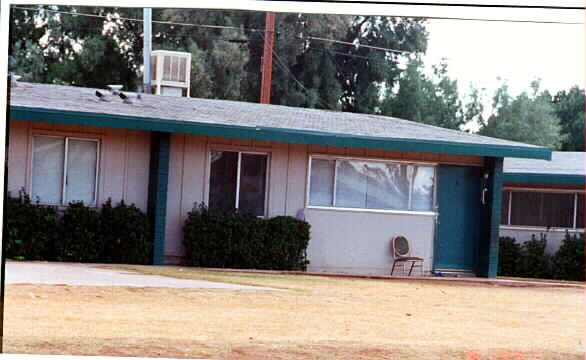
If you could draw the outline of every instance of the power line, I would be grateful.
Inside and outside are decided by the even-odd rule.
[[[341,3],[350,4],[357,4],[390,5],[419,6],[455,7],[466,7],[489,8],[521,9],[534,9],[557,10],[585,10],[584,7],[549,5],[528,5],[506,4],[484,4],[462,3],[448,3],[426,2],[391,1],[379,1],[349,0],[339,1],[327,0],[323,1],[321,0],[317,1],[313,0],[301,0],[301,2],[315,2],[326,3],[343,4]],[[275,2],[284,1],[291,1],[289,0],[270,0]]]
[[[47,11],[55,13],[73,15],[97,18],[102,18],[110,20],[114,20],[133,21],[142,22],[145,20],[140,19],[121,17],[111,17],[103,15],[92,14],[45,9],[33,8],[14,6],[13,8],[22,10],[39,11]],[[253,32],[263,33],[267,30],[252,28],[243,28],[231,26],[212,25],[202,24],[180,23],[176,22],[152,20],[153,23],[177,26],[189,26],[216,29],[224,29],[247,30]],[[399,50],[354,43],[349,42],[310,36],[308,39],[313,40],[329,42],[346,45],[357,47],[364,47],[387,52],[404,53],[409,53],[411,52]]]
[[[308,95],[309,91],[296,77],[285,63],[275,51],[274,48],[271,48],[272,54],[277,64],[278,65],[297,83]],[[318,96],[318,100],[322,106],[323,106],[329,110],[332,110],[329,105]]]
[[[386,52],[401,53],[401,54],[406,53],[411,53],[410,51],[393,49],[380,47],[369,45],[344,41],[329,39],[318,37],[308,36],[307,38],[311,40],[315,40],[334,43],[338,44],[347,45],[353,46],[358,48],[361,47],[367,48],[384,51]]]
[[[72,12],[59,10],[55,10],[43,8],[32,8],[16,6],[13,6],[14,9],[36,11],[40,12],[45,11],[55,13],[64,14],[87,17],[108,19],[109,20],[118,20],[127,21],[144,22],[144,19],[133,18],[108,16],[104,15],[91,14],[76,12]],[[230,26],[214,25],[202,24],[184,23],[168,21],[153,20],[152,23],[167,25],[180,26],[185,26],[205,28],[212,29],[223,29],[244,30],[254,32],[265,32],[265,29],[245,28]]]
[[[535,20],[523,20],[501,19],[472,18],[458,17],[439,17],[435,16],[417,17],[404,16],[404,17],[425,19],[444,20],[469,21],[486,22],[499,22],[512,23],[535,24],[547,24],[570,25],[584,25],[584,22],[571,22],[557,21]],[[231,26],[212,25],[202,24],[194,24],[164,21],[153,21],[153,23],[181,26],[189,26],[214,29],[224,29],[245,30],[253,32],[264,32],[267,31],[263,29],[247,28],[243,28]],[[74,12],[69,12],[57,10],[30,8],[17,6],[13,6],[12,8],[24,10],[39,11],[44,11],[90,17],[103,18],[109,18],[106,16]],[[136,19],[130,18],[118,17],[114,19],[143,22],[143,19]],[[281,0],[272,0],[276,2]]]

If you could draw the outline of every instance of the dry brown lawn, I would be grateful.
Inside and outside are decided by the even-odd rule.
[[[554,287],[516,288],[481,285],[467,286],[441,283],[330,278],[306,276],[223,273],[172,267],[125,267],[134,270],[180,277],[274,287],[283,291],[251,291],[233,290],[138,288],[38,285],[11,285],[7,287],[5,322],[5,351],[11,353],[75,354],[229,359],[479,359],[584,359],[586,328],[584,287],[564,288]]]

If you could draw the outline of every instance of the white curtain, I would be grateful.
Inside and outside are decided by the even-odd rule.
[[[71,138],[68,142],[67,174],[66,187],[66,193],[65,202],[82,201],[87,205],[93,205],[95,201],[96,172],[97,156],[97,142],[93,141],[75,140]]]
[[[312,159],[311,164],[310,189],[310,205],[317,206],[333,206],[333,195],[335,160]]]
[[[367,180],[367,175],[368,168],[366,163],[362,161],[346,160],[337,160],[337,167],[336,192],[336,201],[335,206],[341,207],[360,208],[366,208]]]
[[[64,155],[65,139],[57,137],[35,136],[33,139],[33,155],[32,178],[32,200],[41,202],[45,204],[61,204]]]
[[[412,203],[411,210],[416,211],[433,211],[433,198],[435,178],[435,167],[418,166],[412,181]]]

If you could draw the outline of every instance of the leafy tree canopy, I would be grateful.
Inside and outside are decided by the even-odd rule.
[[[390,94],[385,97],[382,113],[388,115],[446,128],[459,129],[468,120],[462,104],[458,90],[457,81],[449,78],[445,61],[433,67],[433,75],[428,75],[424,72],[423,63],[418,57],[409,62],[406,69],[401,75],[398,82],[398,90],[396,95]]]
[[[502,84],[493,97],[493,113],[481,126],[479,133],[483,135],[516,141],[557,149],[565,137],[561,133],[560,120],[557,114],[549,92],[540,90],[540,83],[537,79],[531,83],[531,92],[524,92],[516,97],[511,96],[506,82]]]
[[[556,113],[560,120],[561,132],[564,138],[561,144],[560,150],[567,151],[586,151],[585,146],[585,91],[576,86],[567,91],[560,91],[555,95],[553,100]]]

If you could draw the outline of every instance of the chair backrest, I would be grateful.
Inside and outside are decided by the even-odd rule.
[[[393,253],[395,257],[404,257],[409,256],[410,252],[410,248],[409,243],[406,237],[402,236],[397,236],[392,239],[392,243]]]

